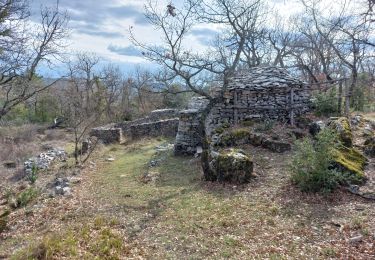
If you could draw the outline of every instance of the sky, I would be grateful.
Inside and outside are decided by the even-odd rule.
[[[154,66],[148,63],[142,56],[140,51],[135,48],[130,42],[128,30],[132,27],[138,40],[145,42],[157,42],[160,38],[144,17],[144,5],[147,0],[59,0],[60,8],[67,10],[70,17],[69,25],[71,32],[68,41],[67,56],[77,52],[94,52],[106,62],[110,62],[116,64],[124,71],[131,71],[137,66],[152,68]],[[216,33],[214,29],[202,24],[194,28],[191,32],[189,41],[194,48],[203,49],[209,44],[210,40],[214,38]],[[297,0],[269,0],[269,3],[279,10],[281,16],[287,16],[297,12],[300,7],[297,3]],[[39,17],[38,15],[41,6],[49,6],[55,4],[57,0],[31,0],[32,14],[32,20],[37,22]],[[56,71],[50,71],[43,67],[41,74],[56,74]],[[175,0],[171,2],[178,8],[180,8],[183,0]],[[171,0],[157,0],[161,6],[169,4]]]

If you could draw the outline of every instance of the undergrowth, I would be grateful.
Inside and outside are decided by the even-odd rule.
[[[302,191],[311,192],[330,192],[336,188],[343,180],[346,177],[331,166],[334,159],[334,155],[333,153],[334,149],[338,147],[339,143],[337,134],[331,130],[325,129],[318,134],[316,140],[306,138],[301,141],[296,141],[296,151],[293,157],[290,165],[292,182],[298,186]]]

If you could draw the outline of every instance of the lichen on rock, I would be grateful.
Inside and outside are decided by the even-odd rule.
[[[347,147],[352,147],[352,140],[353,138],[350,123],[348,119],[344,117],[339,117],[341,118],[335,118],[328,123],[328,126],[332,129],[336,131],[339,136],[341,142]]]
[[[366,158],[361,152],[354,148],[350,148],[343,146],[339,148],[334,149],[333,154],[335,163],[337,167],[341,170],[345,172],[345,171],[350,173],[353,174],[360,179],[364,179],[364,167],[367,162]]]

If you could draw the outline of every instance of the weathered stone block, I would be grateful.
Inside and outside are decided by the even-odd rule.
[[[240,184],[249,182],[252,176],[253,168],[253,162],[248,156],[244,154],[241,150],[229,149],[230,150],[223,151],[219,153],[214,154],[212,159],[210,163],[210,172],[211,176],[206,175],[206,180],[216,180],[221,182],[240,183]]]

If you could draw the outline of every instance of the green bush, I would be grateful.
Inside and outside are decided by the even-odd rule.
[[[309,192],[329,192],[336,188],[343,180],[342,179],[344,175],[336,170],[332,167],[332,162],[334,159],[333,151],[339,144],[337,135],[332,130],[326,129],[317,134],[317,140],[313,140],[306,138],[301,141],[297,141],[296,146],[296,151],[294,155],[290,166],[291,170],[291,176],[292,182],[298,186],[302,191]]]
[[[36,165],[35,166],[35,162],[32,166],[31,172],[29,176],[28,175],[29,179],[29,182],[30,180],[31,184],[34,184],[36,182],[38,175],[38,169]]]
[[[5,121],[11,121],[17,124],[22,124],[28,121],[29,113],[28,109],[27,108],[24,104],[19,104],[16,106],[4,117]]]
[[[20,207],[24,207],[29,203],[35,198],[36,198],[38,194],[38,190],[35,189],[31,187],[20,193],[17,197],[17,206]]]
[[[314,104],[315,110],[315,114],[319,116],[329,116],[336,115],[338,112],[338,100],[336,90],[335,88],[332,88],[328,91],[323,93],[319,93],[315,94]]]

